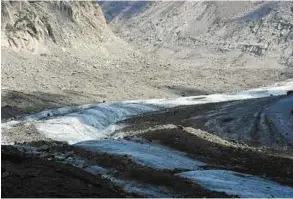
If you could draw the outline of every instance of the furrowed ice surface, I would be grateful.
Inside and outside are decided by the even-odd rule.
[[[274,124],[274,125],[286,140],[293,145],[293,133],[292,128],[293,130],[293,123],[291,122],[287,122],[291,120],[290,118],[292,117],[291,112],[293,109],[293,96],[292,96],[284,99],[279,100],[276,104],[275,104],[268,110],[267,110],[269,117],[270,115],[271,120]]]
[[[262,178],[246,174],[225,170],[200,170],[196,171],[190,171],[177,174],[183,177],[190,179],[195,182],[198,183],[208,189],[216,191],[223,191],[228,194],[239,195],[240,197],[263,198],[267,198],[276,197],[280,198],[289,197],[293,198],[293,188],[286,186],[280,185],[274,182],[272,182]]]
[[[115,112],[115,114],[119,114],[119,112],[117,112],[117,109],[122,109],[121,111],[123,112],[123,109],[132,108],[133,109],[141,109],[154,107],[155,106],[147,105],[141,105],[141,107],[137,107],[140,105],[136,103],[129,103],[126,105],[119,102],[115,102],[110,103],[106,103],[88,104],[78,106],[66,107],[59,108],[55,109],[46,110],[39,113],[34,114],[26,116],[23,120],[36,120],[45,119],[50,117],[54,117],[68,115],[74,113],[76,113],[93,109],[98,109],[103,110],[105,109],[110,110]]]
[[[289,81],[281,84],[282,86],[263,88],[228,94],[218,94],[202,96],[187,97],[172,99],[139,100],[110,103],[105,103],[79,106],[70,108],[66,107],[58,109],[43,111],[43,112],[26,117],[25,120],[36,121],[35,125],[38,130],[47,137],[59,141],[65,141],[71,144],[83,141],[105,138],[119,128],[115,123],[121,121],[130,117],[156,111],[165,108],[183,105],[200,104],[220,102],[226,101],[265,97],[272,95],[281,95],[286,94],[287,90],[293,89],[293,81]]]
[[[125,154],[138,163],[143,165],[158,169],[194,169],[199,167],[205,165],[205,163],[188,158],[184,153],[173,150],[160,145],[154,145],[146,143],[139,143],[131,141],[123,140],[102,140],[98,141],[87,141],[75,144],[75,146],[81,147],[88,150],[99,152],[105,152],[107,153],[124,156]]]

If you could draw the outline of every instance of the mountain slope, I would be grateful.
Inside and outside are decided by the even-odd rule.
[[[92,2],[74,2],[70,3],[65,1],[41,2],[30,2],[26,1],[20,2],[12,2],[4,1],[2,4],[2,25],[1,29],[3,37],[2,38],[2,46],[9,46],[15,48],[26,48],[29,50],[34,50],[35,45],[39,43],[46,45],[54,44],[65,47],[81,47],[88,42],[98,44],[107,38],[107,26],[103,15],[99,6]]]
[[[261,59],[265,58],[271,61],[275,59],[277,63],[270,64],[280,64],[288,66],[292,66],[292,41],[293,35],[292,31],[293,25],[293,6],[292,2],[153,2],[139,12],[129,17],[129,11],[124,9],[111,22],[115,27],[118,33],[129,41],[133,41],[134,44],[150,51],[158,51],[161,55],[165,50],[172,56],[184,58],[199,58],[193,54],[199,53],[206,49],[210,51],[221,52],[222,56],[229,56],[233,52],[239,56],[245,56],[249,55]],[[105,12],[112,9],[111,5],[101,4]],[[237,59],[243,61],[242,59]]]
[[[109,99],[113,100],[145,96],[164,96],[162,92],[150,85],[146,81],[154,73],[147,68],[150,64],[155,66],[160,63],[151,63],[138,52],[134,50],[125,42],[115,36],[108,26],[99,6],[96,2],[84,1],[38,1],[32,2],[26,1],[16,2],[4,1],[1,8],[2,22],[1,30],[2,70],[2,92],[3,106],[8,104],[12,106],[37,107],[45,108],[67,104],[73,104],[88,103],[94,101]]]

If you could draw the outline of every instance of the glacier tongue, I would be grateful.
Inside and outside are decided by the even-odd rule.
[[[37,120],[36,124],[35,124],[38,130],[47,137],[59,141],[65,141],[71,144],[88,140],[94,140],[108,137],[111,133],[123,126],[117,126],[116,123],[128,118],[156,111],[167,108],[183,105],[201,104],[210,103],[257,98],[266,97],[273,95],[285,95],[287,91],[293,89],[293,82],[292,80],[274,86],[226,94],[218,94],[168,99],[138,100],[96,104],[79,106],[70,108],[66,107],[58,109],[46,111],[26,117],[27,120]]]

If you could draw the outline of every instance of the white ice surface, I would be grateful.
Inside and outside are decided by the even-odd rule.
[[[21,121],[17,121],[13,120],[12,121],[4,122],[6,123],[1,123],[1,127],[3,130],[7,130],[21,123],[19,122]]]
[[[293,188],[286,186],[281,185],[271,181],[258,177],[246,174],[225,170],[200,170],[196,171],[192,171],[184,172],[177,175],[188,178],[201,185],[208,189],[216,191],[223,191],[229,194],[238,195],[244,198],[270,198],[275,197],[282,198],[293,197]]]
[[[264,87],[255,89],[242,91],[238,92],[219,94],[204,95],[185,97],[165,99],[138,100],[125,101],[124,103],[144,103],[156,105],[160,105],[166,107],[171,107],[183,105],[191,105],[211,103],[230,101],[237,100],[260,98],[272,96],[286,95],[288,90],[293,90],[293,79],[289,79],[288,81],[282,82],[276,84],[268,87]]]
[[[160,109],[156,106],[144,104],[123,104],[115,103],[113,104],[101,104],[91,108],[85,109],[62,116],[55,117],[44,120],[40,120],[35,123],[36,128],[43,134],[47,137],[59,141],[65,141],[71,144],[87,140],[93,140],[105,138],[107,137],[116,130],[122,127],[114,124],[117,122],[123,120],[127,118],[145,113],[155,111]]]
[[[146,143],[139,143],[131,141],[123,140],[101,140],[99,141],[87,141],[75,144],[75,146],[81,147],[90,150],[100,152],[105,152],[111,154],[120,155],[122,156],[126,154],[132,159],[138,163],[143,165],[158,169],[194,169],[199,167],[205,165],[205,163],[198,161],[192,159],[188,157],[184,153],[173,150],[163,146],[150,144]]]

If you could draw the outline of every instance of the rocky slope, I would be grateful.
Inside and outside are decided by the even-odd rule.
[[[145,83],[148,78],[154,74],[148,67],[152,63],[132,49],[127,43],[116,37],[106,24],[105,19],[98,4],[90,1],[83,2],[57,1],[40,1],[32,2],[26,1],[16,2],[4,1],[1,8],[2,12],[1,40],[2,76],[2,93],[4,105],[27,107],[36,107],[37,103],[41,109],[64,104],[75,104],[86,103],[98,100],[141,97],[147,93],[148,97],[163,95],[160,91]],[[158,62],[151,65],[159,65]]]
[[[26,1],[18,2],[3,1],[2,4],[2,24],[1,28],[2,34],[2,46],[15,48],[18,49],[25,49],[38,52],[38,46],[46,47],[50,45],[55,44],[61,47],[71,47],[78,48],[85,47],[91,44],[99,45],[104,40],[109,39],[107,28],[104,17],[99,6],[92,2],[71,2],[63,1],[41,2],[30,2]]]
[[[147,5],[138,5],[134,3],[126,6],[123,2],[120,10],[107,3],[101,4],[106,13],[113,10],[121,12],[114,17],[106,15],[110,23],[114,25],[117,31],[121,36],[143,48],[162,53],[166,50],[170,55],[184,58],[191,58],[203,51],[202,48],[211,51],[221,52],[222,56],[228,57],[231,53],[239,56],[238,60],[245,61],[240,57],[249,55],[261,59],[265,58],[271,60],[275,59],[277,63],[288,66],[292,66],[292,48],[293,6],[292,2],[151,2]]]

